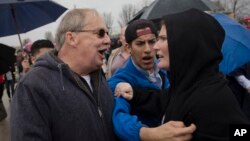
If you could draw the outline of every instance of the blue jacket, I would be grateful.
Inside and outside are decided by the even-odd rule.
[[[159,119],[153,119],[155,118],[151,116],[145,116],[145,113],[141,113],[133,112],[133,110],[136,106],[137,105],[133,105],[129,102],[121,97],[116,97],[115,100],[115,105],[113,113],[113,122],[115,131],[118,136],[123,140],[139,141],[140,139],[139,135],[140,129],[141,127],[146,126],[158,126],[156,125],[161,123]],[[159,91],[162,89],[167,89],[169,84],[168,81],[166,72],[162,70],[158,72],[162,74],[161,77],[164,82],[161,84],[163,84],[162,88],[161,88],[154,84],[142,73],[137,69],[136,68],[133,63],[131,58],[129,58],[128,62],[111,77],[108,81],[109,84],[113,92],[114,92],[116,85],[120,82],[127,82],[134,88],[132,89],[137,89],[145,91],[145,93],[149,90]]]

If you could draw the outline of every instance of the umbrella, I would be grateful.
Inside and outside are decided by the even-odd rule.
[[[129,24],[133,21],[137,19],[141,19],[140,18],[148,7],[149,6],[146,6],[144,7],[135,14],[134,14],[132,18],[127,24]],[[154,0],[153,4],[155,2]]]
[[[160,19],[165,15],[181,12],[187,10],[191,8],[195,8],[204,11],[215,11],[221,9],[209,0],[155,0],[153,3],[144,10],[140,17],[139,17],[137,13],[137,18],[143,19],[155,20]],[[134,21],[136,18],[133,18]]]
[[[12,67],[16,60],[15,51],[15,49],[6,45],[0,43],[0,74],[2,74],[6,73],[9,69],[11,67]]]
[[[220,71],[224,73],[224,74],[228,74],[237,68],[246,63],[250,61],[250,30],[249,30],[245,27],[239,23],[235,21],[226,15],[219,13],[217,14],[212,14],[212,15],[221,25],[224,28],[226,36],[222,47],[223,59],[221,63],[220,64]]]
[[[25,33],[36,28],[44,25],[54,21],[65,11],[66,11],[66,8],[53,2],[50,0],[0,0],[0,26],[1,24],[0,33],[0,37],[18,34],[19,40],[22,47],[21,39],[19,34],[21,33]]]

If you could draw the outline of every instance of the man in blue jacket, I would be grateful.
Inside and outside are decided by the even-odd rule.
[[[166,140],[183,139],[187,140],[191,138],[191,133],[195,130],[195,126],[185,127],[183,123],[176,121],[177,122],[172,121],[162,125],[161,122],[167,102],[167,94],[166,92],[169,85],[166,72],[157,68],[155,54],[153,47],[157,40],[157,31],[153,23],[147,20],[137,20],[129,24],[125,32],[125,37],[126,41],[129,45],[131,56],[125,65],[114,74],[108,81],[109,84],[113,92],[115,93],[116,86],[123,82],[129,83],[133,87],[134,95],[132,101],[128,101],[122,97],[115,97],[115,107],[113,113],[113,123],[116,134],[123,140],[129,141],[150,140],[158,141],[159,140]],[[145,97],[138,99],[136,97],[136,93],[142,90]],[[153,98],[159,94],[163,95],[163,99]]]

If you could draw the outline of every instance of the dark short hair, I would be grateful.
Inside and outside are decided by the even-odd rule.
[[[155,34],[156,37],[158,37],[157,29],[153,22],[149,20],[141,19],[137,19],[139,20],[136,20],[132,22],[129,24],[128,25],[125,32],[125,38],[127,43],[129,44],[138,37],[137,34],[137,30],[139,29],[143,29],[149,27],[152,33]]]
[[[42,40],[38,40],[33,43],[31,47],[31,52],[30,52],[32,56],[33,56],[38,53],[41,48],[54,48],[54,44],[49,40],[41,39]]]

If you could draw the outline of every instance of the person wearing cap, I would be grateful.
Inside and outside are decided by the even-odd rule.
[[[53,49],[54,48],[54,44],[49,40],[43,39],[41,39],[36,41],[32,44],[30,54],[31,52],[31,58],[32,64],[34,64],[36,60],[47,52]]]
[[[108,81],[112,91],[115,93],[115,107],[113,111],[113,122],[115,131],[119,138],[126,141],[152,140],[156,141],[161,140],[172,140],[184,138],[185,139],[190,139],[192,134],[195,129],[195,126],[185,127],[183,123],[178,121],[172,121],[162,125],[161,124],[162,117],[167,103],[167,97],[166,92],[169,86],[166,71],[159,69],[156,65],[155,53],[153,47],[157,40],[157,31],[154,25],[151,21],[139,19],[141,20],[136,20],[129,24],[125,32],[125,38],[131,53],[131,55],[126,64],[115,73]],[[129,83],[133,88],[134,96],[131,102],[124,98],[130,99],[130,97],[123,97],[119,91],[119,86],[120,86],[126,89],[126,83]],[[136,99],[136,91],[140,92],[143,91],[143,99]],[[157,101],[151,100],[157,95],[162,95],[163,98]],[[132,104],[136,102],[136,106]]]

